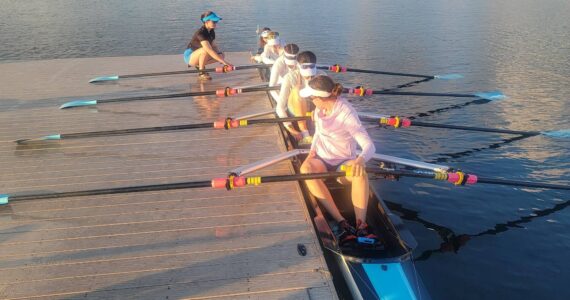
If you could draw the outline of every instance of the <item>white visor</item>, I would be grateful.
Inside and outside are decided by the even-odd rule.
[[[295,54],[290,54],[285,51],[284,50],[283,56],[284,54],[284,59],[285,63],[289,66],[292,66],[296,64],[297,63],[296,59],[297,55]]]
[[[318,90],[311,88],[308,84],[306,87],[301,90],[300,89],[299,95],[304,98],[307,98],[312,96],[324,98],[327,98],[331,96],[331,93],[329,92]]]
[[[268,30],[264,30],[266,31],[261,32],[260,36],[264,38],[266,38],[268,35],[270,31]]]
[[[278,37],[273,38],[275,39],[271,39],[267,40],[267,44],[271,46],[279,45],[281,44],[280,42],[280,38]]]
[[[317,72],[316,64],[310,63],[304,63],[300,65],[300,74],[305,77],[314,76],[318,73]]]
[[[284,62],[285,60],[285,64],[289,66],[293,66],[296,65],[297,62],[296,59],[290,59],[286,57],[285,56]]]

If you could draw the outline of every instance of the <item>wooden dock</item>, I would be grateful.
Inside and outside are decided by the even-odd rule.
[[[0,299],[337,299],[336,293],[298,183],[286,182],[232,190],[196,189],[23,201],[0,206]],[[89,84],[88,79],[100,75],[141,73],[184,69],[181,55],[167,56],[97,58],[0,63],[0,194],[69,191],[201,180],[227,176],[228,170],[286,151],[278,126],[271,125],[225,130],[195,130],[45,142],[23,145],[14,144],[15,139],[39,137],[50,134],[209,122],[228,116],[239,116],[270,110],[271,106],[266,93],[250,93],[226,98],[202,97],[155,100],[101,105],[97,107],[60,110],[58,106],[72,99],[102,99],[114,97],[189,92],[262,83],[256,70],[238,71],[227,74],[213,74],[214,81],[200,84],[194,74],[121,80],[115,83]],[[282,162],[272,168],[255,173],[260,175],[293,174],[291,162]],[[229,53],[229,60],[237,65],[249,64],[247,53]],[[307,246],[307,256],[301,256],[297,250],[298,243]]]

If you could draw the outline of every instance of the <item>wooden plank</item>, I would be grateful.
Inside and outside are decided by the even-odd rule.
[[[159,298],[288,299],[336,299],[336,294],[305,206],[299,186],[296,182],[284,182],[226,191],[207,188],[13,202],[0,208],[0,299],[155,299]],[[270,106],[265,93],[253,93],[229,98],[195,97],[111,104],[85,109],[59,110],[57,106],[69,100],[85,98],[102,99],[138,95],[152,95],[207,90],[260,83],[255,70],[214,76],[212,82],[198,83],[193,75],[124,80],[114,84],[93,85],[86,82],[92,77],[119,70],[123,73],[138,73],[180,68],[180,56],[78,59],[0,64],[0,78],[9,88],[0,99],[0,193],[83,190],[135,185],[209,180],[214,177],[226,177],[229,170],[282,152],[285,148],[276,125],[258,126],[229,130],[194,130],[82,139],[16,146],[12,140],[37,137],[48,134],[210,122],[226,116],[236,116],[269,110]],[[269,169],[258,171],[256,175],[290,174],[293,170],[290,162],[282,162]],[[246,53],[230,54],[235,63],[248,64]],[[297,252],[297,244],[305,244],[309,254],[301,257]],[[28,86],[30,79],[38,84]]]

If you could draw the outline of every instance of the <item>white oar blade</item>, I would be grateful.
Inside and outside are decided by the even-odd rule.
[[[88,106],[92,106],[97,104],[97,100],[74,100],[76,101],[71,101],[63,104],[63,105],[60,106],[60,109],[64,109],[77,107]]]
[[[460,74],[444,74],[442,75],[435,75],[434,77],[435,79],[448,80],[454,80],[464,78],[464,76]]]
[[[89,81],[89,83],[93,83],[109,81],[115,81],[119,79],[119,76],[117,75],[111,75],[109,76],[103,76],[94,78]]]
[[[59,134],[52,134],[54,135],[49,135],[38,138],[28,139],[24,139],[16,140],[15,142],[19,144],[25,144],[31,142],[42,141],[57,140],[61,140],[61,135]]]
[[[475,93],[474,95],[480,98],[493,101],[494,100],[502,100],[507,98],[508,97],[501,92],[499,91],[487,91],[489,92],[485,92]]]
[[[552,131],[542,132],[543,136],[544,135],[555,138],[570,138],[570,129],[566,129],[562,130]]]

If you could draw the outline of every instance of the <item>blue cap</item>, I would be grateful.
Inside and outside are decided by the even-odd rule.
[[[218,16],[213,12],[207,16],[203,18],[202,19],[203,22],[210,21],[218,22],[218,21],[222,20],[222,18]]]

